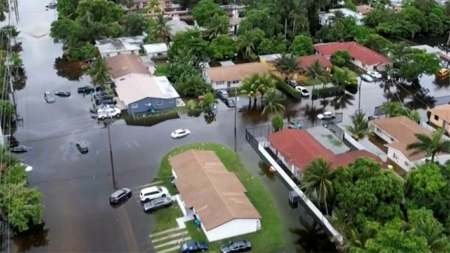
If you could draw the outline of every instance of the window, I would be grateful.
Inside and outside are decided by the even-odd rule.
[[[163,103],[163,100],[159,100],[157,103],[157,105],[163,105],[164,101]]]
[[[146,101],[145,106],[150,107],[152,106],[152,103],[148,102],[147,103]]]
[[[138,108],[138,103],[134,103],[133,105],[132,103],[132,108],[134,109]]]
[[[125,79],[125,78],[121,78],[120,81],[126,80]]]
[[[376,132],[381,133],[382,132],[380,128],[377,127],[376,130]]]
[[[170,103],[174,103],[174,99],[170,99],[169,102]]]
[[[351,57],[351,60],[354,61],[355,61],[355,58]]]
[[[439,116],[437,115],[435,115],[434,118],[435,120],[439,120]]]
[[[227,84],[230,85],[231,85],[232,82],[230,81],[229,80]]]
[[[225,83],[223,81],[220,81],[216,82],[216,85],[223,85]]]
[[[399,158],[397,154],[395,153],[393,153],[393,157],[394,159],[398,159]]]
[[[235,84],[240,83],[238,82],[240,81],[236,80],[232,82],[234,83],[232,84]]]
[[[390,139],[393,143],[395,140],[395,139],[391,137]]]
[[[409,167],[411,165],[409,163],[405,161],[405,163],[404,161],[405,166]]]
[[[165,5],[166,7],[170,7],[170,1],[165,1]]]

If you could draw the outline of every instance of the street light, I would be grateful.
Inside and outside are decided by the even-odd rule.
[[[237,152],[237,134],[236,123],[237,113],[238,99],[237,94],[237,90],[235,87],[235,101],[234,124],[234,150],[236,154]]]

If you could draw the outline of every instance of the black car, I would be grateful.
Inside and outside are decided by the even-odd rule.
[[[56,91],[54,94],[57,96],[64,97],[68,97],[72,94],[71,93],[70,91],[60,90],[61,91]]]
[[[11,147],[10,152],[15,153],[25,153],[31,150],[31,148],[24,146],[17,146],[12,148]]]
[[[116,105],[117,103],[118,102],[112,99],[104,99],[102,100],[96,100],[96,104],[98,105],[102,104],[105,105]]]
[[[294,88],[298,86],[298,83],[294,80],[289,80],[288,79],[287,84]]]
[[[100,86],[96,86],[95,89],[96,92],[103,92],[104,90],[104,88]]]
[[[94,87],[87,85],[88,86],[79,87],[78,89],[78,93],[89,93],[93,91],[94,91]]]
[[[206,242],[199,242],[193,241],[189,241],[185,243],[181,245],[180,244],[180,248],[179,252],[182,253],[201,252],[206,251],[208,248]]]
[[[105,100],[109,99],[111,100],[114,98],[106,94],[95,94],[94,97],[95,100]]]
[[[220,248],[220,250],[222,253],[239,252],[251,250],[251,244],[249,241],[245,240],[239,240],[241,241],[236,241],[230,242],[223,244]]]
[[[131,190],[127,188],[123,188],[123,189],[118,190],[111,195],[110,198],[110,204],[118,204],[124,202],[129,199],[132,195],[132,191]]]
[[[83,142],[79,142],[75,144],[76,148],[78,149],[81,154],[89,153],[88,152],[88,148],[87,143]]]
[[[225,98],[227,99],[223,99],[223,101],[227,107],[232,108],[236,107],[235,106],[235,101],[233,99]]]

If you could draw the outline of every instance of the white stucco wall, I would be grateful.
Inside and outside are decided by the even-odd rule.
[[[212,81],[208,74],[204,71],[203,71],[202,75],[204,80],[211,85],[214,90],[224,90],[238,88],[242,84],[241,80],[231,81],[222,81],[220,82]]]
[[[388,158],[389,158],[393,161],[399,166],[406,171],[409,172],[411,168],[415,166],[415,163],[412,162],[408,160],[405,155],[398,150],[388,147]],[[420,161],[421,160],[417,161],[420,162]]]
[[[122,54],[130,54],[139,55],[139,50],[133,50],[135,51],[131,50],[133,51],[124,51],[109,53],[102,54],[103,59],[104,58],[107,58],[115,56],[119,54],[119,53]]]
[[[206,231],[202,224],[202,228],[209,242],[215,241],[236,236],[255,232],[260,229],[260,223],[259,219],[235,219],[215,228],[208,231]]]

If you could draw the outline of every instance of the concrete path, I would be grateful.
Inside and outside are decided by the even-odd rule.
[[[175,252],[179,249],[181,244],[191,239],[188,232],[185,228],[173,228],[167,230],[151,234],[149,236],[153,246],[153,250],[157,253],[164,253]]]

